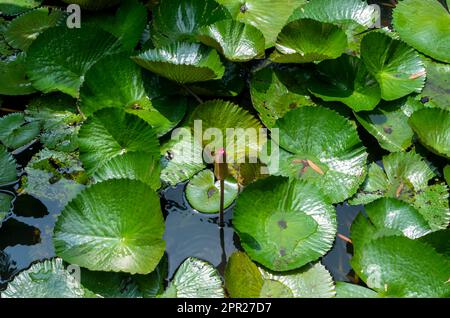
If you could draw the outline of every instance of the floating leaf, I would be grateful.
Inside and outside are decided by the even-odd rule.
[[[16,149],[26,145],[30,143],[34,139],[39,135],[40,129],[39,124],[35,122],[26,123],[23,113],[14,113],[0,118],[0,140],[3,144],[9,148]]]
[[[319,63],[318,68],[319,75],[310,84],[310,91],[316,96],[326,101],[339,101],[350,107],[355,111],[370,110],[374,109],[380,101],[381,97],[381,92],[380,87],[375,78],[371,75],[362,61],[355,56],[344,55],[339,58],[334,60],[329,60]]]
[[[225,69],[217,52],[200,44],[193,44],[182,42],[177,42],[165,47],[158,49],[151,49],[131,58],[137,63],[148,70],[181,84],[206,81],[216,79],[220,79],[224,74]]]
[[[203,27],[199,30],[197,38],[203,43],[214,48],[222,54],[229,60],[235,62],[242,62],[249,61],[255,58],[264,56],[265,46],[265,40],[263,34],[255,27],[229,19],[228,19]]]
[[[259,29],[264,35],[266,44],[266,48],[270,48],[275,44],[277,36],[280,32],[295,9],[305,4],[306,0],[249,0],[245,1],[237,0],[218,0],[216,1],[227,8],[231,14],[232,18],[240,22],[251,25]]]
[[[151,32],[153,43],[158,47],[165,46],[175,42],[182,41],[195,42],[197,33],[200,28],[231,17],[225,8],[221,6],[213,0],[205,0],[201,1],[193,0],[182,0],[178,1],[166,0],[162,0],[157,8],[153,10],[153,20]]]
[[[444,176],[448,186],[449,184],[450,186],[450,165],[446,165],[446,167],[444,169]]]
[[[406,44],[387,35],[379,32],[373,32],[365,35],[361,43],[361,57],[370,73],[377,79],[381,89],[381,97],[385,100],[394,100],[405,96],[413,92],[420,93],[424,85],[425,81],[426,73],[423,62],[418,53],[412,48]]]
[[[444,229],[446,230],[442,230],[434,232],[420,238],[419,241],[426,243],[431,246],[439,253],[444,255],[448,257],[450,256],[450,229]]]
[[[424,58],[424,61],[426,69],[427,77],[424,88],[421,95],[422,96],[422,100],[426,101],[434,107],[446,109],[450,109],[450,95],[448,89],[450,86],[450,65],[446,64],[440,63],[435,62],[429,59]]]
[[[162,239],[164,231],[164,222],[160,207],[159,198],[155,191],[142,182],[122,179],[123,180],[112,180],[94,184],[82,192],[64,208],[55,226],[54,242],[57,255],[69,262],[93,270],[148,274],[155,269],[164,253],[165,243]]]
[[[336,298],[377,298],[378,294],[374,291],[365,287],[345,282],[336,282]]]
[[[25,73],[25,54],[23,53],[16,56],[12,56],[5,60],[0,60],[0,94],[5,95],[27,95],[36,92],[35,88],[33,88],[31,83]]]
[[[82,269],[81,274],[81,282],[85,288],[89,289],[93,293],[104,298],[138,298],[142,297],[137,285],[129,274],[108,272],[96,272]]]
[[[15,48],[26,51],[31,44],[41,33],[50,28],[61,24],[66,14],[59,10],[51,10],[48,8],[39,8],[37,9],[26,13],[13,20],[8,26],[5,33],[5,38],[10,45]]]
[[[80,85],[83,83],[84,77],[89,68],[104,56],[120,52],[122,49],[120,45],[120,41],[110,34],[98,28],[86,25],[79,29],[69,29],[66,27],[57,27],[49,29],[40,35],[32,44],[28,50],[27,65],[27,73],[34,87],[46,93],[57,91],[63,92],[74,97],[78,97]]]
[[[141,68],[132,61],[127,54],[118,54],[105,57],[98,62],[87,72],[84,83],[80,91],[80,109],[86,116],[90,116],[96,111],[103,108],[112,107],[124,109],[126,112],[134,114],[138,116],[150,124],[159,136],[163,135],[172,129],[181,121],[185,114],[187,106],[187,102],[186,98],[180,97],[170,97],[150,98],[151,92],[146,88]]]
[[[367,179],[358,193],[353,199],[349,201],[352,204],[367,204],[377,199],[385,196],[398,199],[414,206],[422,215],[427,221],[433,231],[446,228],[450,220],[450,212],[448,204],[448,190],[445,184],[440,184],[428,185],[428,181],[434,177],[434,173],[420,155],[413,152],[404,153],[400,152],[384,156],[382,161],[384,170],[374,162],[369,167]]]
[[[393,25],[395,29],[400,35],[401,39],[419,51],[430,56],[435,59],[443,62],[450,63],[450,14],[437,0],[404,0],[399,3],[393,12]]]
[[[279,63],[301,63],[318,62],[324,60],[337,58],[343,54],[347,47],[347,37],[344,31],[337,26],[330,23],[325,23],[309,19],[302,19],[288,23],[278,36],[276,47],[277,51],[270,56],[271,61]]]
[[[13,16],[27,11],[37,7],[44,1],[42,0],[0,0],[0,13],[5,15],[8,16]]]
[[[30,268],[22,272],[15,277],[13,281],[9,283],[7,289],[0,294],[2,298],[84,298],[88,293],[76,278],[70,274],[70,272],[64,268],[63,261],[59,258],[47,260],[33,264]]]
[[[279,128],[280,138],[280,157],[278,162],[270,160],[268,166],[271,174],[286,176],[305,180],[313,183],[334,203],[342,202],[353,195],[364,181],[366,171],[365,167],[367,155],[356,130],[350,121],[333,111],[322,107],[303,107],[288,112],[285,117],[277,121],[275,127]]]
[[[161,297],[164,298],[224,298],[224,291],[222,287],[222,281],[220,275],[212,265],[204,261],[191,257],[184,261],[178,269],[173,279],[169,284],[165,292]]]
[[[80,130],[79,135],[80,158],[87,172],[91,174],[107,162],[113,158],[128,153],[141,152],[155,157],[159,156],[159,143],[156,137],[155,132],[145,121],[134,115],[126,113],[119,109],[113,108],[106,108],[97,112],[84,123]]]
[[[122,1],[120,0],[61,0],[64,2],[70,4],[78,4],[82,9],[91,10],[98,10],[106,8],[111,7]]]
[[[355,255],[352,261],[352,265],[359,277],[363,279],[369,287],[375,290],[384,296],[397,297],[449,297],[450,293],[450,286],[447,282],[449,278],[450,268],[450,263],[448,259],[435,251],[426,244],[403,237],[390,236],[377,239],[369,243]]]
[[[127,153],[114,157],[96,170],[93,176],[96,182],[100,182],[112,179],[128,179],[137,180],[146,183],[155,190],[159,189],[161,185],[160,180],[160,162],[147,153],[134,152],[132,153]]]
[[[412,144],[414,133],[408,123],[408,120],[412,113],[417,110],[423,108],[421,103],[411,98],[406,98],[391,102],[382,102],[375,110],[368,112],[359,112],[354,114],[359,123],[373,136],[377,139],[381,147],[391,152],[395,152],[404,151],[409,148]]]
[[[242,246],[252,259],[273,270],[284,271],[295,269],[316,260],[327,252],[332,245],[336,231],[336,218],[334,208],[313,185],[297,180],[290,181],[284,178],[276,177],[269,177],[249,185],[238,198],[234,212],[233,224],[241,240]]]
[[[437,109],[424,109],[414,113],[409,120],[409,122],[412,128],[417,135],[421,143],[433,152],[439,155],[450,159],[450,111]]]
[[[250,90],[253,106],[257,110],[262,121],[266,127],[271,128],[275,125],[276,120],[283,117],[289,111],[298,107],[305,106],[313,106],[314,104],[309,95],[306,84],[310,77],[310,73],[302,69],[295,67],[267,67],[253,74],[250,86]]]
[[[254,182],[267,176],[265,172],[267,167],[259,161],[253,164],[248,158],[245,163],[238,163],[228,164],[229,175],[230,173],[238,183],[240,185],[244,187]]]
[[[9,213],[12,209],[13,202],[14,200],[14,196],[8,192],[0,192],[0,224],[3,220]]]
[[[210,169],[202,171],[193,177],[189,182],[186,188],[186,196],[191,206],[199,212],[208,213],[217,213],[220,209],[220,182],[215,180],[214,174]],[[235,180],[231,179],[225,180],[224,193],[224,208],[229,207],[237,197],[239,189],[239,187]]]
[[[11,183],[17,181],[18,172],[17,171],[16,162],[12,155],[9,154],[4,146],[0,144],[0,185],[10,184]]]
[[[39,123],[42,129],[40,137],[40,142],[47,148],[54,150],[68,152],[75,151],[78,147],[78,143],[77,136],[80,125],[83,118],[78,112],[76,106],[76,100],[67,95],[61,94],[56,94],[52,95],[46,95],[33,99],[27,107],[25,111],[25,119],[31,122],[35,121]]]

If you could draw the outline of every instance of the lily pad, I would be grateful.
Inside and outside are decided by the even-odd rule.
[[[263,34],[255,27],[229,19],[228,19],[203,27],[199,30],[197,38],[204,44],[212,47],[225,56],[229,60],[235,62],[242,62],[249,61],[255,58],[264,57],[265,45],[265,40]]]
[[[309,90],[316,96],[326,101],[339,101],[347,105],[355,111],[372,110],[377,106],[381,99],[381,90],[379,85],[375,78],[369,72],[363,61],[354,56],[343,55],[337,59],[324,61],[317,66],[319,74],[310,83]]]
[[[47,260],[33,264],[30,268],[18,274],[13,281],[9,283],[7,289],[1,293],[1,298],[83,298],[89,293],[80,283],[75,277],[70,274],[69,270],[64,268],[63,261],[59,258]]]
[[[181,84],[207,81],[215,79],[220,79],[224,74],[225,69],[217,52],[200,44],[194,44],[183,42],[177,42],[162,48],[148,50],[131,58],[139,65],[155,73]]]
[[[444,169],[444,176],[448,186],[449,184],[450,186],[450,165],[446,165],[446,167]]]
[[[276,51],[269,57],[273,62],[282,63],[303,63],[318,62],[324,60],[337,58],[345,52],[347,47],[347,37],[344,31],[334,24],[321,22],[309,19],[303,19],[291,22],[285,26],[279,35],[276,45]]]
[[[220,209],[220,182],[215,180],[214,173],[208,169],[199,173],[192,178],[186,188],[186,196],[191,206],[199,212],[208,213],[217,213]],[[239,187],[235,180],[231,179],[225,180],[224,195],[224,208],[228,207],[233,203],[237,196],[239,191]]]
[[[83,117],[78,113],[76,105],[76,100],[67,95],[61,94],[50,94],[33,99],[27,107],[25,111],[25,119],[31,122],[38,122],[42,130],[40,137],[40,142],[48,149],[67,152],[75,151],[78,147],[78,141],[77,136]]]
[[[426,66],[427,77],[424,88],[421,94],[422,100],[427,100],[427,104],[429,104],[434,107],[446,109],[450,109],[450,89],[449,91],[450,83],[450,65],[442,63],[435,62],[429,59],[424,58],[425,68]]]
[[[409,122],[412,128],[417,135],[421,143],[433,152],[439,155],[450,159],[450,111],[437,109],[424,109],[414,113],[409,120]]]
[[[355,194],[357,190],[364,180],[366,172],[366,166],[367,154],[360,140],[356,129],[349,120],[333,111],[323,107],[303,107],[288,112],[285,117],[277,121],[275,127],[279,128],[280,138],[280,156],[278,161],[269,160],[268,167],[271,174],[280,175],[304,180],[315,184],[334,203],[341,202]]]
[[[23,113],[13,113],[0,118],[0,140],[3,144],[9,148],[15,149],[19,148],[28,144],[32,141],[39,135],[40,131],[40,127],[38,123],[34,122],[26,122],[25,118]]]
[[[3,220],[9,213],[12,209],[12,207],[14,200],[14,196],[8,192],[4,191],[6,192],[0,192],[0,224]]]
[[[173,279],[169,284],[165,292],[161,297],[164,298],[223,298],[225,297],[222,285],[222,280],[216,269],[210,264],[204,261],[191,257],[183,262],[178,269]]]
[[[65,12],[58,10],[51,10],[48,8],[40,8],[26,13],[14,19],[8,26],[5,33],[5,38],[10,45],[15,48],[26,51],[31,44],[41,33],[50,28],[61,24],[65,16]]]
[[[345,282],[336,282],[336,298],[377,298],[378,294],[374,291],[368,288],[361,286]]]
[[[431,246],[439,253],[446,256],[446,257],[450,257],[450,229],[444,229],[446,230],[442,230],[434,232],[420,238],[419,241],[423,242]]]
[[[258,111],[260,119],[266,127],[271,128],[275,125],[276,120],[283,117],[289,111],[298,107],[307,106],[313,106],[314,102],[312,101],[306,86],[307,81],[310,79],[310,72],[296,67],[267,67],[253,74],[250,86],[250,90],[253,106]]]
[[[80,158],[87,172],[91,174],[107,162],[113,158],[127,153],[142,152],[155,157],[159,156],[159,142],[153,129],[143,120],[136,116],[115,108],[106,108],[97,112],[86,121],[81,128],[78,136],[80,152]]]
[[[122,49],[120,45],[120,41],[111,34],[96,27],[86,25],[79,29],[69,29],[65,26],[48,29],[37,38],[28,49],[27,66],[26,64],[27,73],[34,87],[46,93],[57,91],[63,92],[74,97],[78,97],[79,93],[79,89],[89,68],[104,56],[120,52]]]
[[[98,10],[111,7],[117,5],[122,0],[61,0],[64,2],[70,4],[78,4],[82,9],[91,10]]]
[[[105,57],[98,62],[87,72],[84,83],[80,91],[80,108],[84,115],[89,116],[99,109],[113,107],[122,109],[129,113],[137,115],[151,125],[159,136],[163,135],[169,131],[177,125],[185,115],[187,104],[186,98],[180,97],[170,97],[150,98],[151,93],[146,87],[141,68],[132,61],[127,54],[122,53]]]
[[[371,288],[379,292],[382,296],[395,297],[448,297],[450,294],[450,286],[447,282],[449,277],[450,269],[450,263],[448,259],[431,248],[427,244],[404,237],[389,236],[377,239],[369,243],[355,255],[352,261],[352,265],[359,277]]]
[[[182,41],[195,42],[197,33],[200,28],[231,17],[229,12],[223,7],[213,0],[206,0],[202,1],[192,0],[182,0],[178,1],[166,0],[162,0],[158,6],[153,11],[153,21],[151,29],[152,42],[158,47],[165,46],[175,42]]]
[[[16,162],[12,155],[8,153],[6,148],[2,145],[0,143],[0,185],[10,184],[11,183],[17,181],[18,173],[17,169]]]
[[[435,175],[428,165],[421,156],[413,152],[404,153],[400,152],[383,157],[382,161],[384,170],[374,162],[369,167],[367,178],[357,195],[349,202],[354,205],[363,204],[367,204],[379,198],[384,197],[396,198],[410,204],[416,208],[427,221],[433,231],[446,228],[450,220],[450,212],[448,204],[448,187],[443,183],[439,183],[432,185],[427,184]]]
[[[412,144],[414,133],[408,123],[409,118],[413,112],[423,108],[422,104],[412,98],[404,98],[396,101],[388,102],[381,102],[374,111],[366,112],[359,112],[354,114],[359,123],[373,136],[377,139],[381,147],[391,152],[395,152],[404,151],[409,148]]]
[[[148,185],[138,181],[121,179],[123,180],[111,180],[95,184],[83,191],[65,207],[57,221],[53,238],[57,255],[69,262],[93,270],[148,274],[155,269],[164,253],[165,243],[162,239],[164,231],[164,223],[158,196]]]
[[[382,99],[390,101],[403,97],[414,92],[419,94],[424,86],[426,74],[425,68],[422,60],[417,52],[408,45],[385,34],[380,32],[373,32],[366,35],[363,39],[361,45],[361,57],[370,73],[376,78],[380,86]]]
[[[218,0],[216,1],[227,8],[231,14],[232,18],[240,22],[251,25],[259,29],[264,35],[267,49],[274,46],[278,35],[295,9],[305,4],[306,0],[248,0],[244,1],[240,0]]]
[[[240,163],[228,164],[228,168],[229,174],[233,176],[233,178],[237,181],[239,185],[244,187],[254,182],[267,176],[265,172],[266,166],[259,161],[255,163],[251,163],[251,160],[247,159],[245,163]]]
[[[393,25],[395,29],[400,35],[401,39],[419,51],[435,59],[443,62],[450,63],[450,14],[439,1],[433,0],[404,0],[399,3],[393,12]]]
[[[19,55],[9,57],[8,59],[0,61],[0,94],[5,95],[28,95],[37,91],[32,85],[29,79],[25,73],[25,61],[26,55],[23,53],[17,54]]]
[[[126,153],[122,155],[114,157],[96,170],[93,177],[96,182],[100,182],[112,179],[128,179],[137,180],[147,184],[155,190],[159,189],[161,185],[160,178],[160,164],[159,157],[157,160],[147,153],[134,152],[132,153]]]
[[[1,0],[0,3],[0,13],[7,16],[12,16],[17,15],[30,10],[39,6],[40,6],[43,1],[44,0]]]
[[[336,230],[336,218],[334,208],[316,187],[303,181],[286,179],[279,177],[269,177],[249,185],[238,198],[234,212],[233,224],[241,240],[241,244],[250,257],[254,260],[272,270],[279,271],[293,270],[317,259],[326,253],[332,246]]]

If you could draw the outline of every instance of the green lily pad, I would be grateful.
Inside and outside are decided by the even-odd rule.
[[[444,176],[448,186],[449,184],[450,186],[450,165],[446,165],[446,167],[444,169]]]
[[[12,209],[12,207],[14,200],[14,196],[8,192],[4,191],[6,192],[0,192],[0,224],[3,220],[9,213]]]
[[[7,152],[7,150],[4,146],[0,144],[0,185],[10,184],[11,183],[17,181],[18,173],[17,169],[16,162],[13,156]]]
[[[448,199],[448,187],[443,183],[428,185],[428,183],[435,175],[428,165],[421,156],[413,152],[404,153],[400,152],[383,157],[382,161],[384,170],[374,162],[369,167],[367,179],[358,193],[349,203],[354,205],[363,204],[367,204],[379,198],[384,197],[396,198],[410,204],[416,208],[429,224],[433,231],[446,228],[450,220],[450,213]]]
[[[40,137],[40,142],[48,149],[67,152],[75,151],[78,147],[78,143],[77,136],[83,117],[78,113],[76,105],[76,100],[67,95],[61,94],[52,94],[39,97],[32,100],[25,110],[25,117],[27,121],[33,122],[35,121],[39,123],[42,129]]]
[[[52,151],[45,148],[32,158],[25,169],[26,175],[22,181],[22,191],[36,198],[45,203],[51,203],[52,207],[59,211],[83,189],[88,180],[86,174],[81,166],[77,153],[71,153]]]
[[[31,44],[41,33],[50,28],[61,24],[65,16],[65,12],[58,10],[51,10],[48,8],[40,8],[26,13],[18,17],[11,22],[5,32],[5,38],[10,45],[15,48],[26,51]]]
[[[285,26],[279,35],[276,45],[276,51],[269,57],[273,62],[282,63],[303,63],[318,62],[324,60],[337,58],[345,52],[347,47],[347,37],[344,31],[334,24],[321,22],[309,19],[302,19],[291,22]]]
[[[189,128],[183,130],[176,131],[172,134],[172,138],[161,146],[162,163],[161,180],[165,183],[172,186],[189,179],[199,172],[205,169],[206,167],[203,162],[203,150],[201,145],[193,136]]]
[[[158,49],[151,49],[131,58],[139,65],[157,74],[167,78],[180,84],[208,81],[215,79],[220,79],[224,74],[225,69],[216,50],[211,49],[199,44],[194,44],[183,42],[177,42],[165,47]]]
[[[359,123],[373,136],[377,139],[381,147],[391,152],[395,152],[404,151],[409,148],[412,144],[414,133],[408,123],[409,118],[413,112],[423,108],[423,105],[419,102],[411,98],[404,98],[396,101],[388,102],[382,102],[375,110],[368,112],[355,112],[355,116]]]
[[[128,0],[123,2],[116,11],[114,16],[106,13],[93,16],[86,19],[88,21],[83,21],[84,24],[93,24],[112,34],[118,38],[122,44],[122,47],[126,50],[130,51],[135,48],[139,41],[147,23],[147,8],[142,4],[136,0]]]
[[[223,7],[213,0],[195,1],[197,0],[182,0],[178,1],[166,0],[161,0],[159,6],[153,10],[153,20],[151,30],[152,41],[158,47],[165,46],[175,42],[184,41],[195,42],[197,33],[200,28],[231,17],[229,12]]]
[[[352,266],[356,272],[370,288],[374,289],[383,296],[394,297],[449,297],[450,293],[450,286],[447,282],[449,278],[450,268],[450,263],[448,259],[431,248],[427,244],[404,237],[389,236],[377,239],[369,243],[355,255],[352,261]]]
[[[63,92],[74,97],[78,97],[79,93],[79,89],[89,68],[104,56],[120,52],[122,50],[119,40],[107,32],[97,27],[87,25],[79,29],[69,29],[64,26],[51,28],[41,34],[31,45],[28,50],[27,65],[26,64],[27,73],[34,87],[46,93],[57,91]]]
[[[229,173],[238,183],[240,185],[244,187],[254,182],[267,176],[267,174],[265,174],[263,169],[266,169],[265,165],[258,161],[254,163],[247,159],[245,163],[240,163],[228,164],[228,169]]]
[[[146,87],[141,68],[132,61],[127,54],[122,53],[105,57],[98,62],[87,72],[84,83],[80,91],[80,108],[84,115],[89,116],[98,110],[109,107],[113,107],[122,109],[129,113],[137,115],[151,125],[155,130],[158,136],[162,136],[176,126],[182,119],[186,113],[187,103],[186,98],[173,96],[168,97],[150,98],[151,93]]]
[[[336,298],[377,298],[378,294],[374,291],[368,288],[361,286],[344,282],[336,282]]]
[[[417,52],[412,48],[406,44],[387,35],[380,32],[372,32],[363,37],[361,44],[361,57],[370,73],[376,78],[380,86],[382,99],[387,100],[394,100],[405,96],[414,92],[419,94],[424,86],[426,74],[425,68],[422,60]]]
[[[450,159],[450,111],[437,109],[424,109],[414,113],[409,120],[409,123],[423,145],[433,152],[439,155]]]
[[[79,140],[80,158],[87,172],[91,174],[107,162],[113,158],[127,153],[142,152],[157,158],[159,155],[159,142],[153,129],[143,120],[136,116],[115,108],[106,108],[97,112],[85,121],[79,132],[78,138]]]
[[[28,95],[37,91],[32,85],[25,73],[25,61],[26,55],[22,53],[15,56],[12,56],[5,60],[0,60],[0,94],[5,95]]]
[[[212,47],[225,56],[229,60],[235,62],[242,62],[249,61],[255,58],[264,57],[265,45],[265,40],[263,34],[255,27],[229,19],[227,20],[223,20],[201,28],[198,32],[197,39],[204,44]]]
[[[439,253],[446,256],[446,257],[450,257],[450,229],[444,229],[446,230],[442,230],[434,232],[420,238],[419,241],[423,242],[431,246]]]
[[[17,15],[30,10],[39,6],[40,6],[43,1],[44,0],[0,0],[0,13],[5,15],[8,16],[12,16]]]
[[[9,283],[7,289],[1,293],[1,298],[84,298],[89,292],[80,283],[75,277],[70,274],[69,270],[64,268],[63,261],[59,258],[47,260],[33,264],[30,268],[18,274],[13,281]]]
[[[40,132],[40,128],[39,123],[33,122],[26,122],[25,118],[23,113],[13,113],[0,118],[0,140],[3,144],[9,148],[15,149],[19,148],[28,144],[32,141],[38,136]]]
[[[56,223],[53,240],[55,245],[56,253],[66,261],[93,270],[148,274],[155,269],[164,253],[165,243],[162,239],[164,231],[164,223],[158,195],[147,185],[139,181],[122,179],[123,180],[111,180],[95,184],[83,191],[65,207]]]
[[[64,2],[70,4],[78,4],[82,9],[91,10],[98,10],[111,7],[117,5],[122,0],[61,0]]]
[[[194,111],[190,118],[190,125],[194,132],[195,139],[196,122],[202,125],[199,130],[201,135],[206,135],[202,139],[205,154],[211,154],[223,147],[227,152],[227,163],[236,162],[245,158],[257,158],[261,147],[256,138],[245,138],[247,134],[249,136],[254,133],[253,137],[257,137],[260,128],[262,127],[258,120],[246,110],[239,106],[230,102],[219,100],[212,100],[199,105]],[[219,129],[222,136],[217,137],[211,136],[209,140],[205,133],[211,128]],[[227,129],[236,129],[231,133],[227,133]],[[229,151],[231,148],[235,152]]]
[[[191,179],[186,188],[186,196],[191,206],[199,212],[208,213],[217,213],[220,209],[220,182],[215,180],[214,173],[208,169],[200,172]],[[239,191],[239,187],[235,180],[231,179],[225,180],[224,195],[224,208],[228,207],[233,203],[237,196]]]
[[[437,0],[404,0],[399,3],[393,12],[393,25],[395,29],[400,35],[401,39],[419,51],[435,59],[443,62],[450,63],[450,14]]]
[[[269,177],[249,185],[238,198],[234,212],[233,224],[241,240],[241,244],[250,257],[254,260],[272,270],[281,271],[293,270],[317,259],[326,253],[332,246],[336,230],[336,218],[334,208],[316,187],[303,181],[293,180],[277,177]]]
[[[327,60],[319,63],[317,68],[319,73],[315,79],[310,82],[309,89],[314,95],[326,101],[340,101],[356,111],[371,110],[377,106],[381,99],[381,90],[379,85],[375,78],[369,72],[362,60],[354,56],[344,55],[334,60]]]
[[[281,149],[279,159],[269,160],[268,167],[271,174],[280,175],[304,180],[315,184],[334,203],[341,202],[352,196],[363,182],[365,177],[367,154],[360,140],[356,129],[349,120],[333,111],[323,107],[304,107],[288,112],[285,117],[277,121],[275,127],[279,128]]]
[[[250,85],[250,89],[251,97],[254,108],[258,111],[260,119],[266,127],[271,128],[275,125],[276,120],[283,117],[289,111],[298,107],[305,106],[313,106],[314,104],[305,85],[310,77],[310,73],[302,69],[295,67],[267,67],[253,74]]]
[[[422,99],[426,99],[430,105],[434,107],[446,109],[450,109],[450,92],[448,88],[450,87],[450,65],[442,63],[435,62],[424,57],[424,61],[426,69],[427,77],[424,88],[421,95]]]
[[[132,153],[126,153],[122,155],[114,157],[96,170],[93,176],[96,182],[100,182],[112,179],[128,179],[137,180],[147,184],[155,190],[159,189],[161,185],[160,178],[160,163],[159,158],[157,160],[147,153],[134,152]]]
[[[164,298],[223,298],[225,297],[222,285],[222,280],[216,269],[210,264],[204,261],[191,257],[183,262],[178,269],[173,279],[169,284],[165,292],[161,297]]]
[[[227,8],[231,14],[232,18],[240,22],[251,25],[259,29],[264,35],[267,49],[274,46],[278,35],[295,9],[302,6],[307,2],[304,0],[248,0],[244,1],[240,0],[218,0],[216,1]]]
[[[123,273],[104,272],[94,271],[90,271],[83,268],[81,272],[81,282],[85,288],[89,289],[93,293],[98,296],[105,298],[141,298],[142,296],[136,283],[129,274]]]

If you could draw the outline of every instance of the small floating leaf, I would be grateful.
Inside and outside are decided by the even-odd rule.
[[[215,180],[214,174],[211,170],[207,169],[194,176],[189,182],[186,188],[186,196],[192,207],[200,212],[209,213],[217,213],[220,209],[220,182]],[[229,207],[237,197],[239,191],[239,187],[235,180],[231,179],[225,180],[224,195],[224,208]]]
[[[16,149],[26,145],[30,143],[34,139],[39,135],[40,129],[39,123],[35,122],[26,123],[23,113],[14,113],[0,118],[0,140],[3,144],[9,148]]]
[[[14,197],[13,195],[6,192],[0,192],[0,224],[3,220],[8,214],[11,211],[13,202],[14,201]]]
[[[183,42],[176,42],[168,46],[157,49],[151,49],[131,58],[139,65],[155,73],[181,84],[207,81],[215,79],[220,79],[224,74],[225,69],[217,52],[212,49],[199,44],[194,44]]]
[[[0,143],[0,185],[3,185],[11,183],[17,181],[18,172],[17,171],[16,162],[12,155],[8,153],[6,148],[2,145]]]
[[[7,95],[28,95],[37,91],[32,85],[25,73],[25,63],[26,55],[22,53],[16,56],[12,56],[5,60],[0,60],[0,94]]]
[[[336,282],[336,298],[377,298],[378,294],[374,291],[368,288],[361,286],[344,282]]]
[[[93,270],[148,274],[155,269],[164,253],[165,243],[162,239],[164,228],[164,223],[158,196],[148,185],[138,181],[121,179],[123,180],[111,180],[95,184],[83,191],[65,207],[57,221],[53,238],[57,255],[69,262]]]
[[[333,243],[336,230],[336,220],[334,208],[320,192],[317,188],[310,184],[299,180],[293,180],[277,177],[269,177],[249,185],[238,198],[234,212],[233,224],[241,239],[242,246],[252,259],[273,270],[284,271],[295,269],[316,260],[327,252]]]
[[[448,89],[450,86],[450,65],[442,63],[435,62],[429,59],[424,58],[424,61],[426,69],[427,77],[424,88],[421,95],[424,100],[425,100],[434,107],[446,109],[450,109],[450,92]]]

